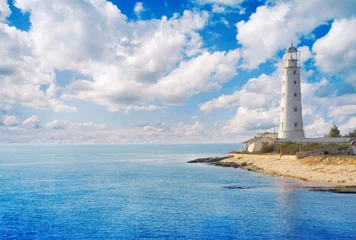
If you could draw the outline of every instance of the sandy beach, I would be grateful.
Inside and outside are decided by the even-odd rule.
[[[233,157],[221,161],[216,165],[225,166],[237,167],[249,170],[256,171],[278,176],[294,178],[309,182],[337,186],[356,185],[356,156],[315,156],[302,159],[298,159],[294,156],[288,155],[280,156],[275,154],[271,155],[247,154],[234,154]]]

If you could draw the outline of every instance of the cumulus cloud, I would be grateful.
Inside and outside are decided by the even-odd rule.
[[[3,117],[3,125],[7,126],[8,127],[13,127],[18,125],[19,123],[19,119],[15,116],[13,116],[7,115]]]
[[[328,133],[332,126],[333,125],[331,121],[327,122],[323,117],[319,116],[314,116],[315,119],[316,120],[311,123],[307,125],[304,127],[304,131],[306,135],[306,137],[322,137],[326,134]]]
[[[18,104],[39,109],[52,109],[57,112],[71,112],[76,110],[75,107],[68,106],[62,101],[41,90],[41,85],[46,85],[50,84],[55,85],[54,80],[54,75],[53,70],[49,69],[41,68],[33,51],[33,43],[28,33],[19,30],[4,23],[0,23],[0,58],[2,59],[0,65],[0,109],[8,110],[12,108],[13,105]]]
[[[304,1],[275,1],[275,4],[265,6],[261,6],[257,8],[256,12],[251,15],[248,21],[241,21],[236,24],[237,32],[236,38],[243,48],[242,55],[244,59],[244,67],[250,69],[256,68],[260,64],[272,57],[280,50],[288,46],[291,40],[297,45],[300,41],[299,38],[308,34],[321,24],[325,24],[330,19],[353,16],[356,5],[356,1],[350,0],[341,1],[331,0],[327,4],[322,0],[316,0],[305,3]]]
[[[134,7],[134,11],[137,16],[140,16],[142,12],[144,12],[146,10],[142,2],[137,2]]]
[[[339,129],[342,135],[344,135],[354,131],[356,128],[356,117],[351,117],[346,123],[339,125]]]
[[[207,12],[200,12],[186,11],[181,15],[176,14],[170,19],[164,16],[160,19],[153,19],[145,21],[128,22],[126,18],[114,4],[104,0],[83,2],[76,4],[72,1],[66,0],[59,3],[51,3],[41,0],[30,3],[24,0],[18,0],[15,5],[25,11],[31,11],[31,27],[28,36],[38,60],[39,67],[50,70],[57,69],[61,70],[70,69],[90,78],[70,82],[63,90],[60,99],[48,101],[54,105],[73,99],[88,101],[105,106],[109,111],[128,110],[155,110],[162,107],[151,103],[174,104],[180,104],[185,100],[195,94],[217,88],[237,74],[236,67],[239,57],[238,51],[220,52],[208,52],[202,48],[202,41],[199,31],[204,28],[209,16]],[[49,98],[57,93],[52,71],[51,79],[46,82],[51,85],[46,93]],[[136,11],[142,11],[144,7],[137,2]],[[65,110],[63,105],[59,110]]]
[[[330,31],[323,37],[319,39],[314,43],[313,47],[313,51],[315,54],[315,61],[316,65],[320,68],[322,72],[326,73],[341,74],[344,82],[349,82],[354,89],[353,92],[356,92],[356,72],[355,68],[356,56],[356,36],[353,29],[356,29],[356,18],[354,17],[348,19],[338,19],[333,22]]]
[[[5,20],[11,13],[11,11],[7,2],[7,0],[0,0],[0,22]]]
[[[226,11],[225,7],[221,6],[217,5],[219,4],[216,4],[212,5],[212,12],[217,13],[224,13]]]
[[[237,74],[236,67],[239,57],[239,51],[237,50],[226,52],[215,52],[213,53],[205,52],[200,55],[199,56],[188,61],[182,61],[179,66],[179,67],[174,70],[167,76],[159,80],[157,84],[153,86],[150,90],[156,93],[155,95],[159,97],[162,102],[170,104],[174,104],[179,103],[188,98],[200,92],[220,88],[221,84],[229,80]]]
[[[244,0],[198,0],[196,1],[200,4],[210,4],[223,5],[227,6],[236,7],[240,5]]]
[[[30,128],[37,129],[41,127],[40,125],[40,121],[38,116],[32,115],[34,116],[32,116],[28,118],[23,121],[22,122],[22,126],[26,128]]]
[[[314,43],[313,48],[313,52],[315,53],[315,57],[316,65],[320,67],[323,72],[336,73],[343,70],[347,70],[354,69],[355,64],[356,60],[356,36],[353,30],[356,29],[356,18],[335,20],[332,24],[330,31],[323,37],[319,39]]]
[[[356,104],[352,104],[354,105],[349,105],[339,106],[338,108],[332,109],[331,110],[328,115],[330,117],[340,117],[345,116],[356,115]]]
[[[101,0],[91,0],[76,3],[70,0],[64,0],[60,2],[18,0],[13,3],[24,12],[29,11],[31,24],[30,32],[24,32],[2,23],[0,25],[0,57],[5,60],[0,64],[1,89],[0,94],[0,108],[7,110],[18,104],[39,109],[52,109],[57,112],[73,112],[77,109],[64,103],[73,99],[88,101],[104,106],[110,111],[127,110],[159,110],[163,105],[180,104],[185,100],[195,94],[217,88],[237,74],[236,69],[240,51],[234,50],[227,52],[207,52],[202,46],[202,39],[199,32],[207,23],[209,16],[208,12],[184,11],[182,15],[174,14],[172,18],[163,17],[159,19],[131,22],[111,1]],[[70,70],[88,77],[71,82],[64,87],[57,87],[62,83],[56,83],[55,70]],[[136,13],[141,13],[145,8],[139,1],[135,6]],[[229,6],[237,1],[216,1]],[[185,84],[180,83],[184,77]],[[203,65],[208,67],[199,69]],[[2,2],[2,6],[8,6]]]
[[[216,99],[211,100],[204,103],[200,105],[200,111],[205,112],[209,112],[214,109],[221,108],[228,108],[242,106],[246,108],[254,109],[271,107],[275,107],[279,105],[279,103],[281,92],[281,86],[282,73],[279,67],[271,76],[264,74],[261,75],[257,78],[253,78],[248,81],[241,89],[236,91],[230,95],[222,95]],[[255,99],[252,102],[251,99]]]

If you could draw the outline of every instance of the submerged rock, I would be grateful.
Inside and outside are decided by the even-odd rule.
[[[308,191],[325,192],[344,193],[351,194],[356,194],[356,186],[338,186],[336,187],[305,187],[310,190]]]
[[[249,189],[252,187],[244,186],[224,186],[221,188],[230,189]]]
[[[192,160],[186,162],[188,163],[215,163],[231,157],[232,156],[226,156],[222,157],[213,157],[203,158],[199,158]]]

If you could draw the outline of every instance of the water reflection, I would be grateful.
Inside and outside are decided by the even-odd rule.
[[[301,205],[300,196],[300,192],[303,191],[301,184],[296,183],[282,182],[278,182],[276,185],[276,195],[277,193],[276,199],[279,210],[277,213],[277,218],[278,218],[276,222],[280,225],[279,228],[281,230],[280,234],[286,237],[297,236],[301,233],[301,229],[303,225],[302,221],[299,220],[303,218],[304,213]]]

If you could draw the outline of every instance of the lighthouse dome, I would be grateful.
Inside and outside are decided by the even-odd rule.
[[[297,52],[298,51],[293,45],[293,43],[290,44],[292,45],[288,48],[287,52]]]

